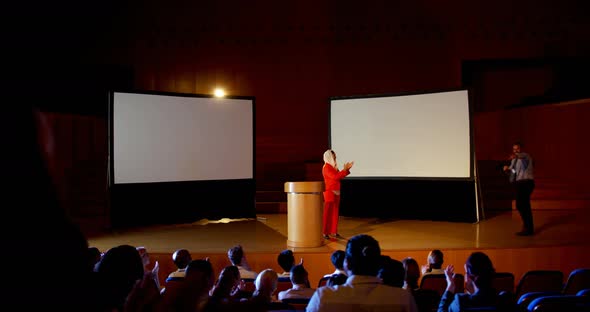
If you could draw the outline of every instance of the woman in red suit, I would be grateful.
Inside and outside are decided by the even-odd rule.
[[[324,153],[323,157],[325,162],[323,166],[322,171],[325,186],[324,197],[323,226],[323,234],[324,238],[329,239],[330,235],[338,238],[342,237],[337,233],[339,211],[340,193],[340,180],[350,174],[350,169],[353,165],[353,162],[348,162],[344,164],[343,170],[339,170],[337,165],[335,152],[329,149]]]

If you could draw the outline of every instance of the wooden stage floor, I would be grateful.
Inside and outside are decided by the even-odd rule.
[[[461,269],[466,258],[474,250],[481,250],[490,255],[497,271],[512,272],[517,278],[530,269],[560,269],[567,276],[572,269],[590,266],[590,212],[582,210],[535,210],[534,216],[537,235],[528,237],[521,237],[514,234],[520,227],[520,217],[516,211],[498,213],[476,224],[464,223],[409,220],[386,220],[340,217],[339,232],[346,238],[360,233],[372,235],[379,241],[383,253],[399,260],[409,256],[416,258],[419,263],[423,264],[429,250],[440,249],[445,253],[445,264],[453,264]],[[257,219],[208,221],[202,220],[193,223],[150,227],[120,231],[88,237],[89,244],[105,251],[111,247],[123,244],[146,247],[152,256],[160,262],[162,271],[167,272],[174,269],[170,256],[176,249],[186,248],[193,254],[193,258],[209,257],[216,262],[214,267],[219,270],[229,263],[225,252],[236,243],[243,246],[251,266],[258,271],[267,268],[280,269],[276,263],[276,255],[282,250],[287,248],[287,214],[266,214],[258,215]],[[304,258],[312,283],[324,274],[333,271],[329,257],[334,250],[345,249],[346,240],[331,240],[321,247],[292,249],[297,257]]]

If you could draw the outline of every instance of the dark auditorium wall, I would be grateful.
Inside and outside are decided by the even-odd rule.
[[[15,34],[27,51],[18,62],[29,65],[23,78],[24,90],[34,87],[51,98],[40,105],[45,109],[71,116],[91,116],[96,123],[107,116],[100,96],[102,89],[128,87],[144,90],[209,94],[217,86],[224,87],[229,94],[256,97],[256,136],[257,182],[259,191],[275,191],[280,198],[283,181],[306,179],[306,164],[320,162],[322,153],[328,146],[328,98],[338,96],[437,90],[465,86],[465,65],[487,60],[563,59],[587,57],[590,53],[590,28],[586,1],[387,1],[264,1],[108,1],[86,8],[74,2],[67,4],[48,4],[23,11],[33,24],[14,21],[17,30]],[[518,101],[521,96],[541,94],[553,84],[553,72],[539,67],[524,69],[516,66],[505,72],[495,70],[472,73],[477,79],[470,81],[472,87],[509,80],[513,82],[503,95],[480,93],[475,113],[502,110]],[[76,89],[80,95],[61,100],[62,89]]]

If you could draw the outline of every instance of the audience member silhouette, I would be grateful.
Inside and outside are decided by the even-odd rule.
[[[420,269],[418,264],[416,260],[410,257],[403,259],[402,261],[405,271],[405,280],[403,288],[412,292],[419,289],[418,281],[420,278]]]
[[[383,283],[390,286],[402,288],[404,284],[405,278],[405,270],[403,264],[399,261],[392,258],[388,256],[381,256],[382,260],[382,264],[377,276],[382,279]]]
[[[278,283],[278,275],[273,269],[266,269],[259,273],[255,281],[256,290],[254,292],[252,299],[255,299],[257,301],[262,301],[270,303],[270,302],[275,301],[274,294],[276,291]]]
[[[283,270],[284,271],[277,276],[279,276],[279,280],[283,280],[288,281],[290,277],[290,273],[291,269],[295,264],[295,259],[292,251],[287,249],[288,250],[284,250],[277,256],[277,261],[279,265]]]
[[[445,270],[445,274],[447,281],[447,288],[440,301],[438,312],[462,311],[468,308],[497,307],[501,305],[500,298],[492,286],[492,282],[495,271],[491,261],[487,255],[481,252],[474,252],[468,258],[464,266],[465,272],[465,283],[471,284],[475,292],[472,294],[464,294],[466,293],[455,294],[456,286],[454,276],[454,265],[449,265]]]
[[[444,270],[442,268],[442,264],[443,266],[444,259],[442,251],[435,249],[430,252],[427,258],[427,264],[423,265],[422,268],[422,275],[435,274],[444,274]]]
[[[335,269],[334,273],[327,274],[323,277],[328,277],[334,274],[342,274],[346,275],[346,271],[345,273],[343,266],[345,257],[345,252],[342,250],[335,250],[331,255],[331,261]]]
[[[238,268],[235,266],[226,266],[221,272],[215,284],[210,292],[211,294],[205,310],[208,311],[229,311],[238,308],[238,304],[240,299],[237,295],[240,289],[243,285]]]
[[[165,312],[171,311],[178,312],[196,312],[204,311],[208,303],[210,290],[214,284],[215,277],[211,263],[207,260],[202,260],[192,260],[187,267],[184,281],[181,283],[177,283],[175,287],[171,289],[167,288],[162,297],[158,311]]]
[[[288,299],[308,299],[312,296],[315,291],[315,289],[309,287],[308,273],[302,264],[294,265],[291,269],[290,279],[292,284],[292,288],[284,291],[279,292],[278,297],[279,300]]]
[[[143,279],[144,273],[141,257],[135,247],[128,245],[121,245],[112,248],[107,251],[97,266],[97,272],[101,283],[101,287],[100,291],[102,300],[100,304],[104,309],[115,309],[122,310],[126,299],[138,280]]]
[[[278,284],[278,275],[273,269],[265,269],[257,275],[255,282],[256,289],[249,301],[248,310],[252,310],[253,309],[263,311],[270,310],[289,309],[290,306],[277,300],[275,294]]]
[[[186,273],[186,268],[192,259],[190,252],[186,249],[178,249],[172,254],[172,259],[177,269],[176,271],[172,272],[168,275],[167,280],[173,279],[184,278]]]
[[[420,269],[416,260],[410,257],[406,257],[402,262],[405,272],[404,284],[403,288],[411,292],[414,297],[416,303],[419,311],[424,312],[428,311],[429,312],[434,310],[437,308],[440,301],[440,295],[436,290],[421,289],[418,284],[420,277]]]
[[[243,249],[241,245],[236,245],[228,250],[228,257],[233,266],[237,266],[240,272],[241,279],[256,279],[257,273],[250,268],[245,255]]]
[[[55,183],[52,177],[63,172],[54,171],[55,159],[52,130],[41,113],[28,103],[19,103],[17,109],[5,111],[1,129],[6,134],[4,143],[8,150],[2,155],[6,167],[2,175],[9,183],[3,184],[4,198],[3,219],[18,223],[18,227],[6,226],[1,228],[2,248],[14,255],[28,255],[32,250],[39,255],[44,255],[42,262],[36,257],[2,257],[2,266],[5,270],[3,279],[10,282],[3,284],[0,289],[5,300],[4,305],[20,311],[35,310],[66,310],[95,311],[92,287],[92,274],[88,262],[88,242],[80,230],[69,218],[61,205],[58,194],[60,185]],[[20,95],[18,99],[25,99],[25,95]]]
[[[377,275],[381,265],[381,257],[379,244],[374,238],[368,235],[361,234],[353,237],[347,243],[344,267],[349,276],[345,284],[332,287],[321,287],[317,289],[307,306],[307,312],[324,311],[336,311],[340,312],[349,311],[418,311],[411,293],[403,289],[384,285]]]

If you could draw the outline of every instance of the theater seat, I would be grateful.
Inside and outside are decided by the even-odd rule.
[[[445,291],[447,286],[446,277],[444,274],[429,274],[423,276],[420,285],[420,289],[427,290],[432,290],[436,292],[440,297]],[[456,288],[455,293],[464,293],[464,276],[461,274],[455,273],[454,276]]]
[[[563,274],[561,271],[553,270],[533,270],[525,273],[519,282],[516,288],[515,297],[520,298],[523,294],[531,292],[561,292],[563,287]]]
[[[531,302],[527,308],[528,312],[553,312],[570,311],[574,312],[581,311],[590,311],[590,298],[584,296],[566,295],[560,295],[556,296],[543,296],[536,299]]]
[[[512,273],[508,272],[496,272],[492,282],[492,287],[499,293],[503,291],[514,293],[515,281],[514,275]]]
[[[577,269],[571,272],[564,287],[562,293],[568,295],[574,295],[581,290],[586,289],[590,289],[590,269],[582,268],[584,269]]]

